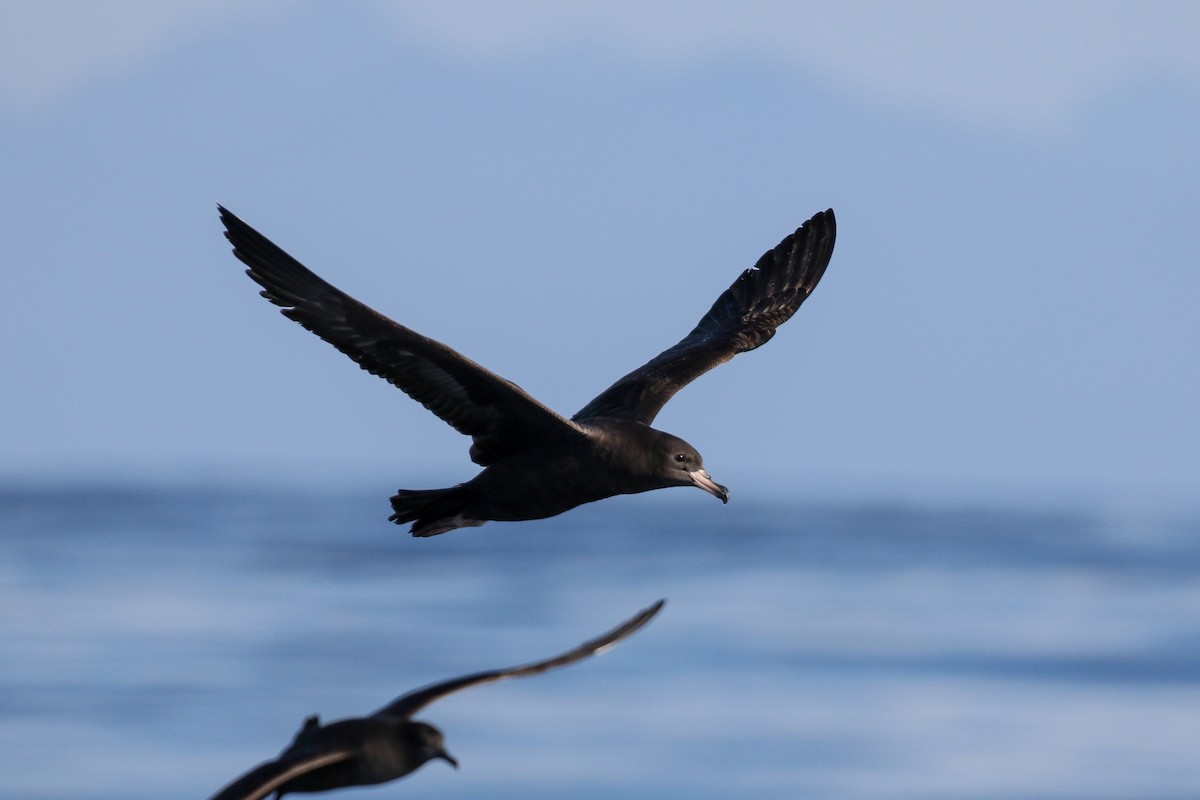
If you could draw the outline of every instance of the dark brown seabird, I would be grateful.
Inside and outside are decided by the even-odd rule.
[[[283,309],[282,313],[335,346],[368,371],[387,380],[472,440],[469,457],[484,469],[470,481],[440,490],[400,490],[390,499],[396,524],[412,522],[413,536],[430,536],[492,520],[512,521],[545,518],[602,498],[675,486],[696,486],[727,502],[728,490],[710,477],[697,450],[682,439],[650,427],[657,413],[674,394],[708,370],[767,342],[812,292],[828,265],[835,242],[835,219],[832,209],[817,214],[741,274],[686,337],[609,387],[568,420],[545,406],[515,384],[491,372],[443,344],[396,323],[330,285],[227,210],[219,206],[227,237],[250,277],[264,288],[260,294]]]
[[[432,725],[411,719],[413,715],[429,704],[449,694],[478,685],[541,673],[603,652],[644,626],[665,605],[662,599],[610,631],[554,658],[512,668],[482,672],[434,684],[408,693],[369,716],[343,719],[322,726],[317,716],[308,717],[290,745],[277,758],[254,767],[215,794],[210,800],[259,800],[274,791],[276,799],[289,792],[314,792],[388,782],[408,775],[432,759],[443,759],[457,768],[457,761],[445,750],[443,733]]]

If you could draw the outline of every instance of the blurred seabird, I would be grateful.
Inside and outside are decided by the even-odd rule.
[[[666,600],[659,601],[610,631],[554,658],[511,668],[481,672],[434,684],[402,696],[369,716],[344,719],[322,725],[316,715],[308,717],[290,745],[276,759],[259,764],[218,792],[210,800],[259,800],[274,791],[276,799],[289,792],[314,792],[388,782],[408,775],[432,759],[443,759],[457,768],[457,761],[445,750],[443,734],[431,724],[411,719],[418,711],[442,697],[467,688],[511,678],[537,674],[596,655],[637,631],[659,612]]]

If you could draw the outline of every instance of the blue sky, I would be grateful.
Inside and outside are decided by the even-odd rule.
[[[831,267],[814,296],[770,344],[703,377],[668,404],[657,424],[693,442],[735,499],[753,493],[1040,501],[1191,502],[1200,481],[1200,272],[1194,244],[1200,213],[1200,7],[1190,3],[803,4],[799,3],[529,3],[477,3],[5,3],[0,13],[0,143],[6,156],[0,244],[7,293],[0,334],[4,373],[0,475],[48,477],[188,475],[417,488],[468,478],[467,439],[279,314],[260,298],[223,241],[214,205],[223,203],[343,290],[510,378],[558,410],[571,414],[612,380],[679,339],[742,269],[818,209],[836,208],[840,237]]]

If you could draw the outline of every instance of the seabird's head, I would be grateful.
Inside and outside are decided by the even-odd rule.
[[[726,487],[715,482],[703,466],[703,458],[694,447],[679,437],[660,432],[659,451],[664,459],[659,465],[673,485],[694,485],[720,499],[724,503],[728,503],[729,491]]]
[[[458,761],[446,751],[442,732],[433,726],[423,722],[415,721],[411,725],[410,730],[412,731],[411,752],[416,758],[419,765],[434,759],[442,759],[458,769]]]

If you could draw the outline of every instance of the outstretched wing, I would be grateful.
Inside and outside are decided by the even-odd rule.
[[[739,277],[684,339],[621,379],[591,401],[571,419],[581,421],[597,417],[612,417],[650,424],[666,402],[691,381],[739,353],[758,348],[773,336],[778,326],[789,319],[818,284],[832,256],[836,231],[832,209],[816,214]]]
[[[213,796],[210,800],[259,800],[293,779],[329,765],[350,759],[354,754],[348,750],[315,754],[301,758],[285,755],[276,760],[262,763],[236,779]]]
[[[532,675],[570,664],[605,651],[643,626],[663,608],[666,600],[660,600],[612,630],[567,652],[549,659],[511,668],[482,672],[446,681],[416,690],[397,699],[387,706],[375,712],[375,716],[409,718],[426,706],[446,695],[477,685],[491,683],[509,678]]]
[[[219,205],[220,215],[235,256],[248,267],[247,274],[264,288],[261,295],[282,308],[282,313],[327,341],[371,373],[383,377],[460,432],[473,437],[472,459],[484,466],[521,447],[563,436],[581,435],[578,426],[538,402],[517,385],[489,371],[445,345],[398,324],[332,286],[230,212]]]

